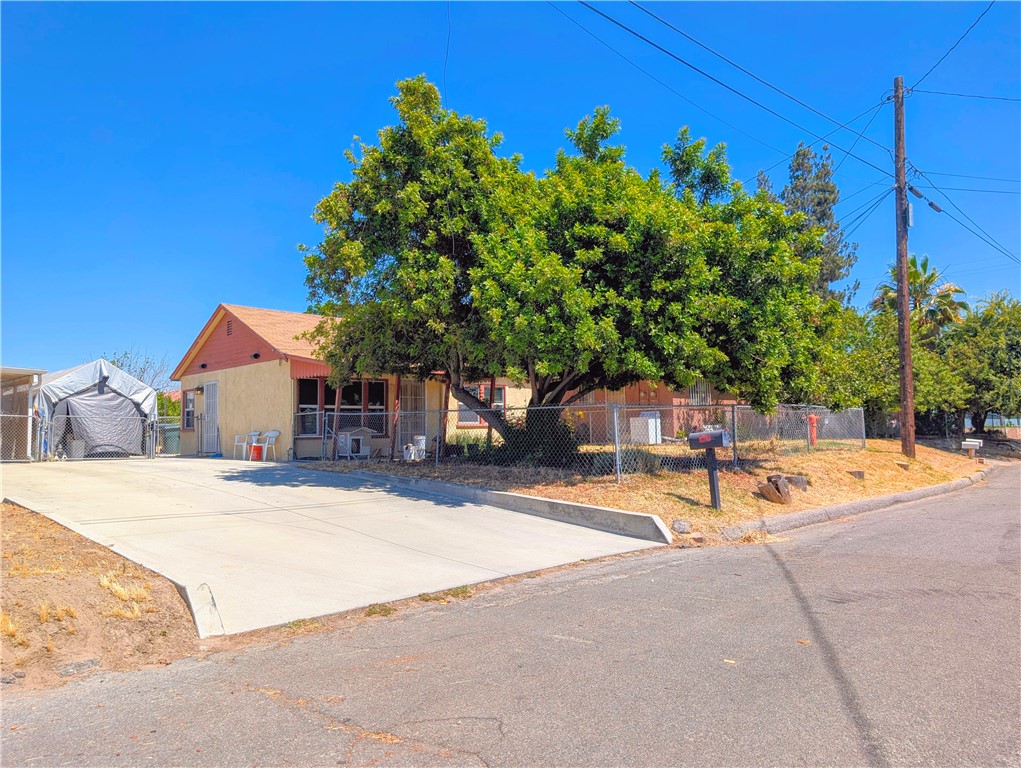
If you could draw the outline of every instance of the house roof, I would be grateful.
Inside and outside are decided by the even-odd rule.
[[[224,315],[230,316],[244,325],[284,359],[298,358],[313,361],[317,360],[314,343],[298,336],[314,329],[324,317],[318,315],[250,307],[220,303],[170,377],[178,381]]]
[[[296,338],[300,334],[313,330],[323,318],[319,315],[248,307],[226,304],[220,304],[224,309],[247,326],[277,351],[288,357],[299,357],[315,359],[315,345],[309,340]]]

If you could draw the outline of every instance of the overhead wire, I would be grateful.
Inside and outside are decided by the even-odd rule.
[[[986,100],[993,100],[1011,102],[1021,102],[1021,98],[961,93],[925,90],[912,88],[911,93],[919,93],[945,96]]]
[[[931,74],[957,47],[968,35],[995,4],[995,0],[992,0],[988,5],[942,57],[917,81],[908,90],[913,90]]]
[[[863,138],[880,148],[890,152],[889,148],[864,135],[864,131],[859,132],[849,128],[828,115],[813,107],[802,100],[778,87],[700,41],[644,7],[634,0],[629,0],[629,4],[646,14],[671,30],[747,75],[753,79],[815,114],[857,135],[857,140]]]
[[[818,139],[824,139],[820,135],[789,118],[687,61],[680,56],[667,49],[623,23],[605,13],[584,0],[578,0],[579,4],[649,45],[653,47],[692,70],[781,120]],[[832,146],[841,151],[846,152],[860,162],[892,177],[894,175],[886,170],[838,145],[834,142],[829,142]]]
[[[880,206],[894,190],[891,188],[864,213],[858,217],[856,221],[848,225],[844,230],[844,237],[849,239],[853,234]]]
[[[947,210],[938,206],[933,210],[945,214],[959,225],[970,232],[995,250],[1021,265],[1021,259],[1008,250],[965,213],[949,196],[934,184],[933,188],[943,196],[953,208],[954,208],[978,230],[973,229],[958,219]],[[911,164],[913,173],[929,180],[925,175]],[[918,192],[931,208],[934,204],[924,193]]]
[[[928,175],[944,176],[958,178],[964,178],[981,180],[996,181],[1008,183],[1014,183],[1021,184],[1021,179],[1012,179],[1000,177],[994,177],[971,175],[948,173],[944,173],[929,171],[924,172]]]
[[[765,147],[780,154],[786,154],[786,150],[782,150],[775,147],[736,126],[711,112],[684,95],[677,90],[642,67],[608,43],[558,7],[552,1],[547,0],[547,4],[591,37],[636,69],[672,93],[685,102],[724,125]]]

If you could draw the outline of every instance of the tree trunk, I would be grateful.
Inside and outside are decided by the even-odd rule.
[[[973,429],[976,433],[981,434],[985,432],[984,425],[987,416],[987,412],[983,411],[979,412],[977,411],[971,413],[971,418]]]
[[[492,409],[483,401],[472,393],[462,385],[451,383],[450,392],[458,402],[466,406],[479,416],[486,424],[494,429],[502,438],[507,439],[508,426],[503,416],[499,411]]]

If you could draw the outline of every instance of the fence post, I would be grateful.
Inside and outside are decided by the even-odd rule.
[[[621,455],[619,431],[619,403],[612,403],[613,421],[614,446],[615,460],[615,471],[616,481],[619,485],[621,481],[622,468],[621,467]]]
[[[731,439],[732,443],[733,461],[733,465],[735,469],[738,467],[739,458],[738,460],[737,426],[737,405],[735,401],[732,405],[731,423],[732,431]]]
[[[866,448],[866,431],[864,415],[864,409],[859,407],[858,411],[860,415],[861,433],[861,446],[863,450]]]
[[[444,417],[444,410],[437,410],[437,427],[435,439],[434,466],[438,466],[440,456],[440,452],[444,446],[441,442],[442,428],[442,421]]]

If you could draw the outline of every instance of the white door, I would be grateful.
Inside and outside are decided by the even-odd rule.
[[[219,449],[218,406],[218,382],[209,382],[204,385],[204,411],[203,434],[203,453],[217,453]]]

